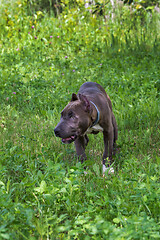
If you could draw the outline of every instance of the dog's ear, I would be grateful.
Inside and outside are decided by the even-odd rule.
[[[83,104],[85,111],[90,113],[91,111],[91,106],[89,101],[85,95],[79,94],[79,98],[80,100]]]
[[[74,93],[72,93],[72,96],[71,101],[75,101],[79,99],[78,98],[76,94]]]

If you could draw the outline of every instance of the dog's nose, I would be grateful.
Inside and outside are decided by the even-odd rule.
[[[54,130],[54,132],[56,137],[59,137],[60,135],[59,131],[56,127]]]

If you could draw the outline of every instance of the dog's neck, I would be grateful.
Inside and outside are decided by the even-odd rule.
[[[100,113],[98,109],[98,108],[94,102],[90,101],[90,102],[95,108],[97,112],[97,115],[95,121],[93,121],[90,127],[91,128],[97,124],[98,124],[100,117]]]

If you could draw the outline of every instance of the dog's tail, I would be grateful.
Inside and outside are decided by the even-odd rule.
[[[114,144],[115,144],[118,138],[118,128],[116,120],[114,115],[112,112],[112,122],[114,130]]]
[[[111,110],[112,112],[112,104],[109,96],[106,94],[107,96],[108,103]]]
[[[116,120],[114,115],[112,111],[112,104],[109,96],[106,94],[107,96],[108,103],[112,113],[112,122],[114,130],[114,144],[115,144],[118,138],[118,129]]]

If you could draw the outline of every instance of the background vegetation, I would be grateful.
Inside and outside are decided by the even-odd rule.
[[[82,0],[32,1],[19,0],[6,1],[2,0],[0,12],[0,104],[0,203],[0,239],[113,239],[117,240],[130,239],[160,239],[160,120],[160,24],[159,1],[112,1],[97,1],[87,7]],[[103,86],[111,98],[119,129],[118,149],[115,159],[116,174],[102,177],[101,161],[103,150],[103,143],[101,134],[90,136],[90,142],[87,148],[87,155],[88,175],[83,175],[83,167],[76,159],[74,145],[62,145],[60,139],[55,138],[53,130],[60,117],[60,112],[70,99],[72,92],[77,92],[81,84],[87,81],[96,81]]]

